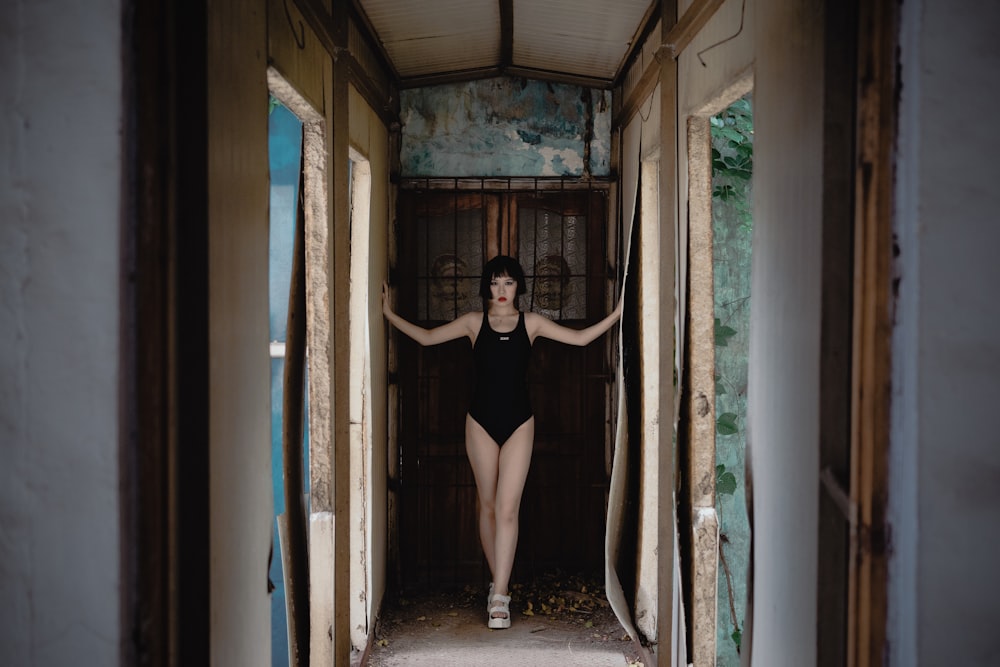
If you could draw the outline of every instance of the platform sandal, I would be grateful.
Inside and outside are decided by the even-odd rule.
[[[492,581],[489,585],[486,608],[489,615],[491,605],[491,601],[493,594],[494,588],[494,584]]]
[[[490,598],[490,606],[488,616],[488,627],[492,629],[502,629],[509,628],[511,624],[509,605],[511,597],[507,595],[497,594],[493,594]],[[502,614],[497,616],[494,614]]]

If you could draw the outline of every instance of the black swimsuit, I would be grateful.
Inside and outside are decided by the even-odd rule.
[[[511,332],[495,332],[489,324],[488,313],[484,312],[483,322],[474,347],[477,377],[475,390],[469,414],[500,447],[506,442],[516,429],[533,416],[528,398],[525,378],[531,349],[531,344],[525,326],[523,313],[519,313],[517,325]]]

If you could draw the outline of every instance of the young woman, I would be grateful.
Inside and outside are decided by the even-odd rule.
[[[393,312],[389,304],[387,285],[383,284],[383,313],[390,323],[421,345],[434,345],[466,336],[472,342],[477,373],[476,386],[465,424],[466,451],[474,474],[479,501],[479,527],[481,543],[492,575],[488,600],[488,627],[493,628],[510,628],[509,583],[517,543],[519,506],[530,463],[534,434],[534,419],[528,399],[525,378],[531,345],[538,336],[577,346],[586,345],[604,333],[620,318],[623,304],[620,300],[614,311],[599,322],[581,330],[564,327],[539,314],[517,311],[517,297],[526,292],[524,273],[516,259],[498,255],[484,266],[479,288],[485,307],[482,313],[470,312],[431,330],[414,325]]]

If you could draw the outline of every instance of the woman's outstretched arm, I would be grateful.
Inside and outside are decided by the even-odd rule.
[[[474,313],[467,313],[446,324],[430,329],[423,328],[406,320],[394,312],[389,305],[388,285],[383,281],[382,292],[382,298],[383,314],[390,323],[413,340],[423,346],[434,345],[466,336],[473,340],[476,332],[475,326],[479,325],[481,317]]]
[[[583,346],[588,344],[603,334],[616,322],[620,319],[623,307],[623,299],[619,299],[618,304],[612,312],[600,321],[583,329],[574,329],[560,325],[544,316],[536,313],[526,313],[526,327],[532,341],[539,336],[572,345]]]

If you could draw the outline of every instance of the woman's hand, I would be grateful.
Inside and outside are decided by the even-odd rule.
[[[387,281],[383,281],[382,286],[382,311],[384,316],[388,318],[392,312],[391,308],[389,304],[389,290],[388,286]]]

